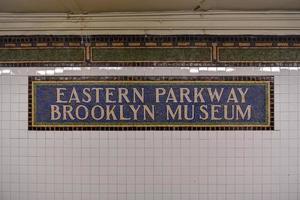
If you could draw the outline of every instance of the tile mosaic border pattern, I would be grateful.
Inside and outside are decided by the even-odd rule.
[[[167,35],[163,36],[153,35],[121,35],[75,36],[0,36],[0,67],[39,66],[120,66],[128,67],[133,66],[171,66],[186,67],[209,66],[290,66],[300,65],[300,36],[264,36],[236,35],[232,36],[204,35]]]
[[[206,131],[215,130],[221,131],[224,130],[268,130],[274,130],[274,76],[199,76],[184,77],[178,76],[66,76],[29,76],[28,89],[28,130],[45,131],[49,130],[54,131],[65,131],[98,130],[116,130],[120,131],[135,130],[208,130]],[[34,81],[63,81],[67,79],[69,81],[127,81],[200,81],[267,81],[270,83],[269,106],[269,125],[255,126],[239,126],[237,125],[229,126],[164,126],[156,125],[158,126],[136,126],[136,127],[128,125],[129,126],[117,126],[105,127],[101,126],[95,127],[74,126],[62,127],[48,126],[42,127],[33,125],[33,108],[32,83]]]

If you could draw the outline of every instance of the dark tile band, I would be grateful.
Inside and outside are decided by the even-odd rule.
[[[299,65],[300,59],[300,36],[265,36],[235,35],[231,36],[207,35],[167,35],[163,36],[153,35],[95,35],[82,37],[80,36],[0,36],[0,67],[21,67],[50,66],[54,67],[59,66],[122,66],[126,67],[137,66],[176,66],[181,67],[185,66],[189,67],[206,66],[251,66],[255,65],[264,66],[292,66]]]

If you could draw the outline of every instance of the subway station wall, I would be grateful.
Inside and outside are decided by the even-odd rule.
[[[237,200],[295,200],[300,199],[300,125],[300,67],[167,67],[72,67],[1,67],[0,73],[0,200],[102,200],[172,200],[220,199]],[[93,131],[41,131],[28,130],[28,76],[63,76],[69,76],[221,76],[274,76],[275,130],[256,130],[206,131],[202,130],[186,131],[107,131],[103,130]]]

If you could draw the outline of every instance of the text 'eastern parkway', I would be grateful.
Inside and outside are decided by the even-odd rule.
[[[199,87],[190,88],[184,87],[157,87],[152,89],[150,93],[147,88],[139,87],[123,88],[125,87],[85,87],[81,88],[71,87],[63,87],[55,88],[56,101],[50,105],[51,121],[61,120],[72,121],[77,120],[112,121],[155,121],[157,117],[166,121],[184,121],[188,120],[192,121],[215,120],[228,120],[232,121],[245,120],[250,120],[253,114],[252,105],[247,104],[247,95],[250,88],[244,87],[231,87],[227,88]]]

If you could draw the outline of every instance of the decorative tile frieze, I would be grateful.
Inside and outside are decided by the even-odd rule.
[[[72,66],[122,66],[126,67],[135,66],[235,66],[253,66],[253,64],[261,66],[285,66],[298,65],[300,58],[300,36],[249,36],[245,35],[241,36],[237,35],[230,36],[210,35],[171,35],[167,36],[149,35],[113,35],[109,36],[105,35],[93,36],[40,36],[4,36],[0,37],[0,67],[9,66]]]

